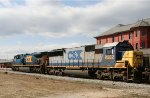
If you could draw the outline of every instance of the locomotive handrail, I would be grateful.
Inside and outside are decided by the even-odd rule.
[[[98,69],[99,67],[100,61],[98,59]]]
[[[83,59],[82,61],[82,68],[83,66]]]
[[[94,58],[93,60],[93,69],[94,67]]]
[[[88,58],[87,60],[87,68],[88,66]]]

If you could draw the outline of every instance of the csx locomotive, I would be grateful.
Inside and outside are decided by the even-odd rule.
[[[44,52],[28,54],[20,54],[15,56],[13,61],[14,63],[12,69],[16,71],[18,71],[24,68],[28,69],[30,73],[31,72],[36,72],[45,73],[53,75],[64,75],[64,74],[80,76],[88,76],[94,78],[105,79],[114,80],[131,81],[138,82],[145,81],[149,81],[149,75],[145,74],[146,69],[147,69],[143,64],[143,52],[141,51],[135,51],[132,46],[128,41],[125,41],[121,42],[117,42],[109,43],[102,45],[87,45],[79,47],[70,48],[56,49],[48,52]]]

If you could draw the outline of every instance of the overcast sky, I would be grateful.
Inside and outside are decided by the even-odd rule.
[[[126,24],[135,22],[139,19],[148,18],[150,17],[150,0],[0,0],[0,58],[12,58],[14,54],[39,51],[49,51],[52,49],[67,47],[72,47],[87,44],[95,44],[96,40],[92,37],[102,33],[108,29],[118,24]]]

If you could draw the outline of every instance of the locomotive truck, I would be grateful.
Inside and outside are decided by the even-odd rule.
[[[117,42],[109,43],[102,45],[87,45],[79,47],[70,48],[56,49],[48,52],[44,52],[28,54],[21,54],[14,57],[14,63],[12,69],[15,70],[19,71],[23,68],[28,68],[29,72],[35,72],[46,73],[52,75],[61,75],[68,74],[66,75],[84,76],[88,77],[101,79],[118,80],[127,81],[140,82],[144,80],[149,81],[149,78],[145,72],[148,67],[145,67],[143,63],[144,60],[142,51],[134,50],[131,44],[127,41],[122,41],[124,42]]]

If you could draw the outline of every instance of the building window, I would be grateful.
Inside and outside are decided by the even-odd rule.
[[[136,37],[138,37],[138,31],[136,31]]]
[[[108,38],[106,38],[106,43],[108,43]]]
[[[121,35],[121,41],[122,39],[122,33]]]
[[[142,32],[142,36],[145,36],[146,33],[144,32]]]
[[[132,39],[133,35],[132,33],[129,33],[129,39]]]
[[[136,49],[138,49],[138,43],[136,43]]]
[[[99,44],[102,44],[102,39],[100,38],[99,40]]]
[[[114,42],[115,41],[115,37],[113,35],[112,37],[112,42]]]
[[[124,38],[124,35],[122,33],[121,35],[121,39],[123,42]]]
[[[145,42],[143,40],[142,44],[142,48],[145,48]]]

